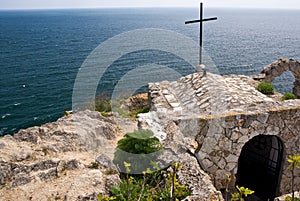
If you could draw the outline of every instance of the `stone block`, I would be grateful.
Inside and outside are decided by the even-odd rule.
[[[232,162],[234,163],[228,163],[225,168],[226,171],[230,172],[234,171],[235,173],[237,170],[237,162]]]
[[[226,159],[227,164],[230,163],[237,163],[238,159],[239,158],[235,155],[231,155],[233,154],[229,155],[230,156],[226,157],[225,161]]]
[[[224,169],[226,165],[226,162],[224,158],[221,158],[219,162],[217,164],[220,169]]]
[[[233,143],[237,142],[242,135],[241,133],[237,131],[233,131],[231,135],[231,139]]]
[[[249,137],[245,135],[243,136],[241,136],[238,140],[239,145],[240,144],[244,144],[249,141]]]
[[[212,149],[213,151],[217,145],[217,143],[216,139],[209,137],[207,137],[204,141],[204,142],[201,149],[203,152],[210,153]]]
[[[266,130],[266,134],[271,135],[278,135],[280,131],[280,130],[277,126],[271,125],[269,126],[268,126]]]
[[[231,141],[226,138],[224,138],[219,141],[219,146],[221,149],[222,150],[226,150],[231,151],[232,147],[232,141]]]
[[[264,124],[268,121],[269,115],[268,113],[262,113],[264,114],[260,114],[257,116],[257,120],[262,123]]]
[[[207,159],[204,159],[202,162],[203,164],[206,169],[212,167],[214,163],[211,161]]]

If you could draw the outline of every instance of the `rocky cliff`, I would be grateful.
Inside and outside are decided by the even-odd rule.
[[[119,134],[117,127],[111,120],[103,117],[97,112],[85,111],[60,118],[57,122],[48,123],[39,127],[34,127],[19,131],[14,136],[8,135],[0,138],[0,200],[87,200],[91,199],[100,193],[106,194],[109,190],[110,186],[119,182],[119,177],[110,159],[112,159],[117,138]],[[98,163],[99,168],[96,168]]]
[[[34,127],[22,130],[12,136],[8,135],[0,138],[0,201],[19,200],[68,200],[72,201],[77,200],[97,200],[97,194],[109,194],[112,185],[117,185],[120,181],[119,174],[115,166],[112,161],[117,141],[127,132],[132,132],[136,128],[136,121],[120,118],[115,115],[108,118],[101,116],[99,112],[86,111],[83,111],[60,118],[55,122],[45,124],[39,127]],[[186,145],[190,143],[183,142],[178,127],[172,122],[165,122],[161,127],[163,132],[155,132],[156,134],[165,133],[165,140],[162,141],[165,149],[164,154],[159,157],[162,163],[169,164],[174,161],[182,162],[182,166],[177,173],[179,181],[187,186],[191,190],[192,195],[184,200],[223,200],[221,193],[216,190],[212,183],[209,176],[202,170],[193,154],[189,153]]]

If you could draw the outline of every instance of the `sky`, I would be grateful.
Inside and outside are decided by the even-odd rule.
[[[131,7],[199,7],[199,3],[201,0],[0,0],[0,9],[43,9],[66,8],[90,8]],[[202,0],[205,6],[206,7],[231,7],[258,8],[273,8],[296,9],[300,9],[300,0]]]

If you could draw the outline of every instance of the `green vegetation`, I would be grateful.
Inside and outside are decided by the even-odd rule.
[[[118,114],[124,118],[132,117],[130,118],[137,118],[137,115],[141,113],[145,113],[149,112],[150,109],[149,106],[144,106],[146,107],[141,108],[131,111],[126,111],[121,108],[122,104],[129,97],[124,95],[125,96],[120,97],[116,100],[112,101],[108,96],[104,94],[99,94],[95,99],[95,111],[101,112],[100,113],[104,116],[108,116],[108,113],[113,111],[118,113],[120,113]]]
[[[99,201],[145,201],[168,200],[180,200],[191,194],[190,190],[186,186],[182,185],[178,182],[177,173],[181,165],[180,163],[173,163],[171,166],[171,171],[161,170],[155,160],[162,149],[162,145],[150,130],[141,130],[131,133],[127,133],[118,143],[118,148],[115,154],[114,162],[122,173],[121,174],[121,181],[119,186],[112,186],[110,196],[102,195],[97,196]],[[225,200],[227,201],[231,197],[230,201],[243,201],[250,195],[256,193],[252,190],[242,186],[236,186],[235,193],[230,193],[229,188],[229,184],[231,181],[231,177],[227,174],[226,195]],[[300,156],[295,155],[287,157],[290,164],[290,169],[292,173],[292,179],[291,183],[292,189],[292,197],[287,197],[285,201],[300,201],[300,199],[294,197],[295,170],[300,168]],[[150,158],[149,154],[153,154]]]
[[[133,118],[137,118],[138,114],[143,113],[148,113],[150,111],[150,107],[148,106],[141,108],[130,112],[130,117]]]
[[[231,201],[244,201],[244,197],[248,197],[248,195],[250,195],[254,193],[255,192],[247,188],[243,187],[236,186],[236,188],[237,192],[233,193],[231,193]],[[226,174],[226,180],[225,197],[225,201],[228,201],[230,193],[229,186],[229,185],[231,181],[231,176],[228,174]]]
[[[292,174],[292,179],[291,183],[292,191],[292,196],[291,201],[294,201],[298,199],[299,201],[298,197],[297,199],[295,199],[294,190],[295,172],[295,169],[300,169],[300,157],[299,155],[295,155],[291,156],[291,154],[288,158],[288,161],[290,165],[289,167]]]
[[[121,172],[127,172],[125,167],[124,162],[130,163],[132,172],[137,173],[141,173],[148,168],[152,167],[151,163],[156,160],[157,157],[162,149],[162,146],[158,138],[155,137],[152,131],[148,130],[139,130],[132,133],[127,133],[118,143],[113,162],[117,165]]]
[[[121,181],[119,186],[113,186],[111,190],[112,195],[110,197],[101,195],[97,196],[99,201],[111,201],[109,200],[118,201],[149,201],[172,200],[179,200],[183,199],[191,194],[189,190],[186,186],[179,184],[176,173],[177,173],[181,165],[180,163],[173,163],[171,166],[171,171],[167,173],[165,170],[160,170],[156,163],[154,166],[155,171],[148,169],[144,171],[142,176],[134,176],[130,175],[131,169],[130,171],[131,164],[124,162],[125,167],[127,172],[125,177]]]
[[[298,198],[294,198],[294,200],[291,200],[293,199],[289,196],[285,198],[285,201],[300,201],[300,199]]]
[[[262,82],[258,85],[257,90],[266,95],[270,95],[274,94],[274,86],[272,84],[264,82]]]
[[[247,188],[243,187],[236,186],[236,187],[238,191],[237,193],[232,194],[231,201],[244,201],[244,197],[248,197],[247,196],[252,194],[255,192]]]
[[[229,195],[229,185],[231,181],[231,176],[228,174],[226,174],[226,182],[225,197],[225,201],[228,201]]]
[[[152,131],[148,130],[141,130],[131,133],[127,133],[118,143],[117,150],[115,153],[114,162],[119,168],[122,173],[120,185],[111,187],[111,196],[98,195],[98,201],[149,201],[170,200],[174,201],[183,199],[191,194],[188,188],[178,182],[177,173],[181,165],[180,163],[172,163],[170,171],[162,170],[155,161],[156,158],[162,149],[162,146],[158,139],[154,136]],[[150,153],[152,157],[148,157]],[[142,174],[134,174],[139,172]]]
[[[290,93],[285,93],[283,97],[282,98],[283,102],[285,100],[289,100],[296,99],[296,96],[294,94]]]
[[[93,169],[98,169],[99,167],[99,163],[96,161],[92,162],[91,163],[88,167],[88,168]]]
[[[96,111],[100,112],[103,116],[107,116],[107,112],[108,113],[112,111],[111,108],[112,108],[111,106],[111,102],[110,98],[106,95],[105,94],[102,94],[98,95],[95,99],[95,111]]]

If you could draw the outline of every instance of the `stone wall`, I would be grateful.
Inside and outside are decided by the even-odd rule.
[[[277,136],[275,138],[271,138],[272,144],[274,139],[284,146],[284,161],[280,191],[281,194],[289,193],[290,189],[291,173],[288,166],[287,157],[295,154],[300,155],[300,100],[281,101],[282,94],[277,94],[273,96],[267,96],[259,92],[256,88],[259,82],[256,80],[271,82],[285,71],[291,71],[294,75],[296,80],[293,92],[297,92],[300,85],[300,61],[281,59],[265,67],[261,74],[255,76],[227,75],[222,76],[210,73],[204,75],[200,72],[185,76],[176,81],[172,82],[149,83],[149,97],[151,104],[151,110],[156,113],[158,117],[155,123],[155,128],[159,128],[158,125],[167,120],[175,122],[183,136],[180,140],[188,143],[196,139],[198,146],[195,151],[203,169],[212,177],[212,180],[217,189],[220,190],[226,187],[226,173],[232,176],[231,188],[235,187],[235,176],[238,171],[239,159],[244,146],[249,144],[248,142],[256,136]],[[300,189],[300,178],[298,171],[296,181],[296,189]],[[300,93],[295,93],[299,98]]]
[[[287,159],[288,155],[295,154],[300,155],[300,108],[298,107],[286,109],[275,110],[264,113],[252,114],[242,114],[225,116],[225,117],[206,119],[187,119],[178,121],[178,125],[182,133],[188,135],[193,132],[198,131],[196,138],[198,145],[197,151],[199,157],[202,161],[205,171],[209,173],[212,178],[214,178],[217,189],[221,189],[226,187],[226,174],[235,175],[237,171],[238,160],[243,146],[252,138],[259,135],[272,135],[277,136],[283,141],[285,148],[285,160],[280,188],[280,193],[288,193],[291,189],[291,174],[288,166]],[[299,174],[296,180],[296,189],[300,189],[300,179]],[[199,126],[195,129],[195,122]]]

